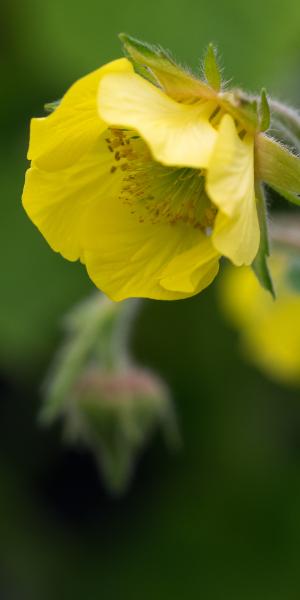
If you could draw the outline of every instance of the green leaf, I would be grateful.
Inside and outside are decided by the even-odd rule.
[[[216,92],[202,80],[197,78],[185,69],[175,63],[169,52],[159,46],[151,45],[136,39],[122,32],[119,36],[122,43],[125,55],[130,59],[136,71],[142,75],[149,79],[147,72],[154,76],[156,82],[165,90],[167,94],[179,101],[189,100],[192,98],[205,98],[210,99],[216,97]],[[143,73],[142,69],[146,69],[148,71]]]
[[[206,79],[209,85],[218,92],[221,88],[222,79],[221,74],[221,70],[217,58],[217,53],[212,43],[210,43],[207,49],[204,59],[204,71]]]
[[[266,93],[266,91],[264,88],[261,90],[260,105],[260,127],[261,131],[265,131],[269,129],[270,125],[271,118],[270,113],[270,109]]]
[[[275,291],[271,275],[268,267],[267,260],[270,253],[269,246],[269,242],[267,220],[266,204],[264,192],[261,186],[257,186],[256,192],[257,204],[257,208],[260,230],[260,243],[258,252],[256,257],[252,264],[253,270],[259,282],[266,290],[270,292],[275,300]]]

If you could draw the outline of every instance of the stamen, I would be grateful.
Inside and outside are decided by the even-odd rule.
[[[109,149],[114,148],[114,160],[119,164],[111,166],[110,171],[113,175],[118,168],[124,173],[120,197],[123,203],[130,208],[131,215],[137,213],[139,222],[149,221],[154,225],[158,223],[166,223],[173,225],[180,222],[185,223],[208,234],[213,226],[217,210],[210,201],[205,192],[204,183],[204,173],[200,170],[184,167],[167,167],[153,160],[148,148],[141,138],[132,131],[117,129],[110,129],[110,136],[106,141]]]
[[[209,118],[209,120],[212,124],[212,122],[218,114],[220,112],[221,108],[218,106],[217,106],[212,113]]]

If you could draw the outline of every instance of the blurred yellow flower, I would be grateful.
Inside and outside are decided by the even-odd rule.
[[[207,84],[190,76],[193,86],[188,100],[176,99],[176,80],[170,93],[136,73],[130,61],[124,58],[110,63],[78,81],[70,88],[55,111],[47,117],[32,120],[29,153],[31,167],[27,172],[23,198],[25,210],[53,248],[69,260],[81,260],[95,284],[111,298],[115,300],[138,296],[169,300],[192,296],[207,286],[217,274],[220,254],[230,258],[235,265],[251,264],[258,251],[260,235],[255,196],[254,151],[255,132],[248,130],[224,108],[220,95]]]
[[[236,269],[229,267],[225,270],[220,286],[220,301],[223,309],[230,320],[239,330],[243,349],[249,359],[273,378],[285,382],[300,383],[300,295],[291,280],[290,257],[284,254],[274,254],[270,260],[272,272],[276,287],[276,302],[261,288],[252,270],[246,266]]]

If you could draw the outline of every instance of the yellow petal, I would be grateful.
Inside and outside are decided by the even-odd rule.
[[[168,96],[159,89],[135,73],[117,73],[109,74],[102,78],[99,86],[98,101],[99,113],[102,119],[112,125],[133,128],[139,132],[149,146],[156,160],[166,165],[185,166],[203,168],[208,166],[213,148],[217,137],[217,132],[209,122],[209,118],[216,106],[215,101],[205,101],[190,105],[179,103]]]
[[[164,270],[161,277],[160,284],[167,289],[172,290],[177,290],[179,289],[188,293],[194,293],[197,289],[197,293],[209,285],[218,273],[219,265],[219,255],[214,248],[209,238],[203,235],[199,235],[199,241],[189,249],[179,254],[173,258]]]
[[[112,162],[112,155],[108,152],[104,134],[94,145],[92,150],[68,168],[55,171],[47,171],[38,168],[35,164],[27,171],[23,196],[23,205],[28,215],[44,236],[52,248],[70,260],[82,259],[84,224],[87,215],[94,202],[101,210],[101,203],[107,200],[108,191],[118,193],[120,182],[117,172],[113,177],[109,177],[110,169]]]
[[[213,244],[218,251],[232,261],[237,266],[246,265],[250,265],[253,261],[258,251],[260,238],[260,233],[255,202],[255,198],[251,197],[251,201],[245,202],[243,211],[239,214],[233,217],[229,217],[221,212],[218,213],[216,219],[212,236],[212,240]]]
[[[63,169],[69,166],[81,157],[93,144],[102,132],[107,128],[105,124],[100,118],[97,109],[97,93],[99,82],[104,75],[113,72],[132,72],[132,67],[128,59],[122,58],[107,64],[79,80],[68,90],[57,109],[50,115],[44,118],[36,118],[31,120],[30,141],[28,158],[35,161],[38,167],[49,170]]]
[[[219,209],[214,226],[212,237],[213,244],[218,251],[232,260],[235,265],[248,265],[252,263],[258,251],[260,235],[254,187],[254,158],[253,137],[248,135],[242,141],[238,135],[232,116],[226,115],[222,119],[219,130],[219,135],[212,156],[206,179],[206,190],[212,201]]]
[[[96,285],[112,299],[118,301],[131,297],[144,297],[156,299],[170,300],[188,297],[197,293],[211,282],[217,271],[216,260],[201,264],[202,233],[185,224],[179,223],[175,225],[163,224],[139,223],[136,215],[132,215],[126,206],[124,206],[118,197],[114,197],[101,211],[91,214],[87,230],[84,258],[89,275]],[[179,258],[179,271],[177,281],[173,266],[168,276],[168,265],[175,257]],[[194,247],[199,250],[185,256],[190,262],[181,261],[185,264],[181,264],[180,256]]]
[[[52,248],[70,260],[80,259],[85,262],[89,275],[98,287],[114,300],[137,296],[171,300],[187,297],[195,294],[209,284],[217,272],[218,259],[212,246],[202,232],[183,222],[172,224],[165,222],[153,224],[150,218],[140,222],[142,216],[124,201],[120,193],[124,174],[120,168],[111,173],[111,166],[116,164],[113,154],[108,151],[105,132],[89,152],[68,168],[55,171],[42,170],[34,165],[27,172],[23,198],[24,207],[30,217],[45,237]]]
[[[230,115],[226,114],[222,119],[219,128],[219,134],[211,158],[206,180],[206,188],[209,196],[216,206],[224,213],[230,216],[240,212],[242,204],[245,198],[249,196],[250,192],[254,195],[254,143],[253,136],[247,135],[242,141],[239,137],[233,119]]]

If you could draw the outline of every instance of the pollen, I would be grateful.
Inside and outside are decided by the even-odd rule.
[[[178,223],[185,223],[208,234],[211,230],[216,216],[217,210],[206,195],[204,185],[204,173],[200,170],[189,168],[167,167],[154,160],[145,142],[134,131],[111,128],[109,136],[106,140],[108,150],[113,153],[113,164],[110,169],[111,174],[115,173],[118,168],[122,173],[122,183],[120,197],[123,203],[129,207],[131,214],[136,214],[140,224],[146,221],[154,225],[160,223],[167,223],[174,226]]]

